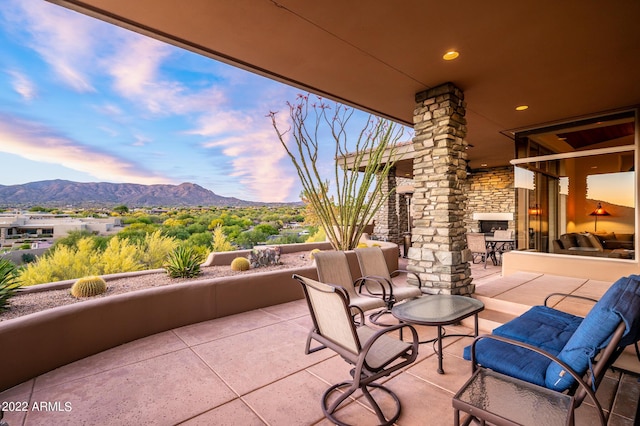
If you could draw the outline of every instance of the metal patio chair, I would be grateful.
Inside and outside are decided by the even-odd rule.
[[[330,283],[343,287],[349,296],[350,304],[356,306],[363,312],[375,309],[385,308],[387,304],[386,300],[387,296],[386,290],[378,281],[374,280],[360,278],[356,280],[353,279],[346,255],[343,251],[330,251],[315,252],[314,257],[318,274],[319,281],[323,283]],[[359,313],[354,309],[353,315]]]
[[[386,308],[375,313],[370,316],[370,321],[377,325],[380,316],[390,313],[395,303],[408,299],[419,297],[423,294],[421,290],[422,284],[421,280],[418,274],[405,270],[397,270],[390,272],[387,266],[383,251],[378,247],[368,247],[353,250],[357,257],[362,275],[366,278],[378,281],[386,289]],[[418,285],[405,285],[401,286],[393,283],[392,278],[402,273],[411,274],[416,278]]]
[[[346,425],[335,417],[336,413],[355,391],[360,390],[375,413],[380,425],[391,425],[399,418],[401,409],[400,401],[396,394],[389,388],[374,382],[414,362],[417,356],[419,343],[416,330],[409,324],[399,324],[379,329],[374,329],[364,325],[357,326],[352,320],[352,312],[347,291],[341,286],[323,283],[297,275],[292,276],[301,283],[309,309],[313,324],[308,340],[315,340],[337,353],[348,363],[354,367],[350,372],[352,379],[330,386],[324,393],[321,399],[321,404],[324,415],[335,424]],[[392,407],[385,403],[382,407],[373,397],[371,390],[375,390],[374,394],[379,400],[386,395],[394,401]],[[409,342],[398,339],[398,330],[409,330],[413,340]],[[306,354],[313,352],[307,341]]]
[[[473,375],[454,397],[453,404],[455,411],[454,424],[459,424],[459,410],[469,413],[463,424],[478,419],[495,424],[548,424],[554,418],[565,424],[574,424],[574,411],[587,396],[597,412],[600,424],[606,425],[604,413],[595,393],[607,370],[628,345],[635,345],[640,338],[640,276],[634,275],[617,280],[583,318],[547,306],[548,297],[586,297],[555,293],[546,298],[544,306],[535,306],[518,317],[493,330],[492,334],[480,336],[464,352],[464,357],[472,361]],[[505,399],[511,403],[504,405]]]
[[[484,268],[486,268],[487,260],[494,254],[491,250],[487,245],[486,239],[484,234],[480,233],[466,233],[467,248],[471,251],[473,263],[477,263],[484,262]],[[479,257],[481,261],[475,261]]]

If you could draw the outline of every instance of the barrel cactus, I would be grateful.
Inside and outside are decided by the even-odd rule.
[[[243,257],[236,257],[231,263],[231,269],[234,271],[245,271],[250,269],[250,263],[248,259]]]
[[[101,294],[105,292],[107,288],[106,283],[104,279],[98,276],[89,276],[78,279],[71,288],[71,295],[77,298],[80,297],[88,297],[95,296]]]
[[[317,248],[313,248],[315,249],[312,249],[309,256],[311,260],[313,260],[316,253],[320,252],[321,250]]]

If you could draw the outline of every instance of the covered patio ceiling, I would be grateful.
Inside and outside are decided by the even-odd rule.
[[[640,1],[620,0],[615,2],[553,1],[473,1],[451,2],[424,0],[388,1],[326,0],[317,2],[305,0],[188,0],[48,0],[58,4],[202,54],[409,125],[413,124],[414,97],[416,93],[450,81],[464,91],[467,103],[469,156],[471,168],[505,166],[513,156],[514,149],[510,137],[512,130],[640,105],[640,24]],[[453,49],[460,52],[459,58],[452,61],[442,60],[443,53]],[[529,105],[526,111],[515,111],[517,105]]]

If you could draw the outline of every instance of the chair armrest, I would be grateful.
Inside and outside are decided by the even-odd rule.
[[[357,325],[365,325],[365,319],[364,312],[362,308],[356,305],[351,305],[351,303],[348,307],[350,308],[350,312],[353,312],[354,310],[359,311],[355,314],[352,314],[353,322]],[[360,322],[356,322],[355,317],[359,314],[361,318]]]
[[[390,287],[386,288],[377,278],[379,277],[366,276],[357,279],[353,285],[358,289],[358,293],[365,296],[380,298],[384,300],[390,300],[391,295],[387,295],[390,293]],[[375,283],[373,291],[369,286],[368,283]],[[362,292],[363,288],[366,289],[366,293]]]
[[[597,303],[598,300],[591,298],[583,296],[576,295],[564,293],[559,293],[555,292],[557,293],[550,293],[544,300],[544,306],[547,307],[547,303],[549,299],[555,296],[559,296],[568,298],[572,298],[590,301],[596,303]]]
[[[361,278],[367,290],[370,294],[379,295],[377,292],[377,287],[382,287],[383,289],[388,295],[384,293],[382,295],[382,299],[389,300],[393,299],[393,284],[387,278],[380,276],[368,275]],[[373,292],[366,283],[374,282],[377,284]]]
[[[546,357],[547,358],[558,364],[575,379],[579,387],[587,394],[598,411],[601,425],[606,425],[602,407],[596,397],[594,390],[572,369],[564,362],[553,355],[539,348],[529,344],[500,336],[492,335],[482,335],[475,338],[471,346],[471,353],[472,371],[475,372],[477,368],[476,355],[476,343],[483,339],[491,339],[500,341],[509,344],[527,349]]]
[[[418,274],[412,271],[411,271],[399,269],[394,271],[390,274],[391,277],[395,277],[397,275],[401,273],[410,274],[414,276],[417,279],[418,283],[418,288],[420,288],[422,287],[422,283],[420,278]]]

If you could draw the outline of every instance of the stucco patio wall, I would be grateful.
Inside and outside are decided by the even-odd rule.
[[[640,268],[637,260],[629,260],[593,257],[589,256],[578,256],[519,251],[512,251],[503,254],[502,263],[502,272],[504,277],[520,271],[573,277],[613,282],[619,278],[627,275],[640,273]]]
[[[68,305],[0,322],[0,340],[3,344],[3,349],[0,353],[0,364],[3,370],[0,376],[0,391],[4,390],[56,368],[119,345],[154,334],[183,326],[304,298],[301,286],[291,277],[294,273],[317,279],[315,266],[304,267],[195,281],[168,286],[151,288]],[[395,244],[385,243],[383,248],[390,270],[396,269],[398,264],[398,249]],[[353,252],[346,252],[354,278],[361,275]]]

